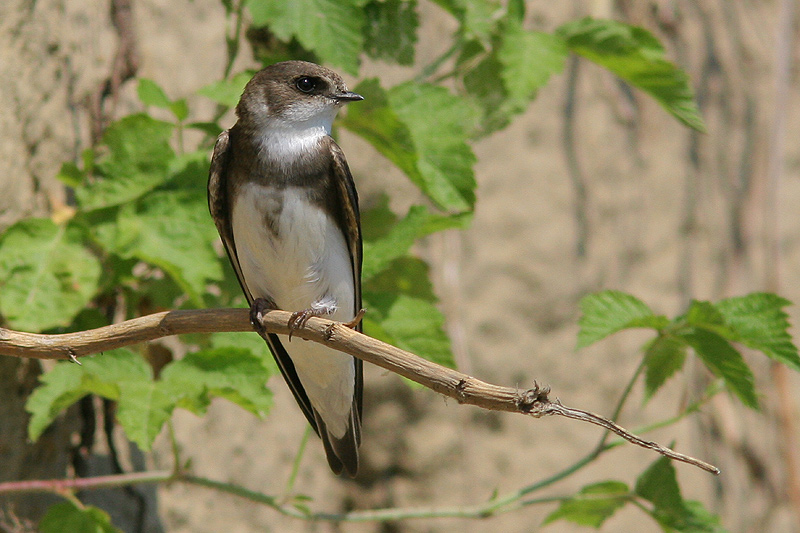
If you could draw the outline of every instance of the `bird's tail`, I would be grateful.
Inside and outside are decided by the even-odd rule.
[[[358,450],[361,440],[361,425],[360,414],[354,404],[350,414],[350,419],[346,430],[343,436],[337,437],[329,432],[324,421],[315,409],[314,414],[318,432],[323,444],[330,467],[335,474],[340,475],[345,470],[350,477],[355,477],[358,470],[359,462]]]

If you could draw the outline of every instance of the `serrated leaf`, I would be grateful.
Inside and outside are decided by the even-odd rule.
[[[685,361],[687,345],[685,341],[679,337],[667,334],[656,337],[647,347],[644,358],[645,372],[645,401],[649,400],[662,385],[673,375],[682,368]]]
[[[672,530],[689,533],[721,533],[725,531],[720,525],[719,518],[711,514],[698,502],[683,500],[677,480],[674,466],[668,458],[662,457],[650,465],[638,478],[634,491],[639,496],[651,502],[654,506],[651,515],[660,525],[668,531]]]
[[[469,43],[464,47],[458,61],[460,67],[475,64],[464,74],[463,81],[468,94],[473,97],[483,113],[481,136],[506,127],[513,116],[523,112],[541,87],[545,85],[551,76],[563,70],[568,51],[563,39],[555,35],[524,30],[519,20],[509,17],[498,37],[499,43],[492,47]],[[484,55],[480,62],[475,60]]]
[[[369,309],[369,320],[377,325],[377,332],[367,326],[370,322],[365,322],[365,331],[370,335],[393,344],[398,347],[416,354],[429,360],[454,369],[455,363],[450,347],[450,341],[444,330],[444,317],[436,307],[427,301],[401,294],[395,295],[380,293],[369,293],[365,291],[364,296],[365,307]]]
[[[417,166],[418,155],[408,127],[399,118],[389,104],[388,95],[380,86],[376,77],[362,81],[353,90],[365,97],[364,101],[348,108],[347,112],[338,123],[363,138],[401,170],[415,183],[422,183],[424,179]]]
[[[235,75],[230,79],[218,81],[205,86],[198,90],[197,94],[204,96],[219,104],[232,108],[236,106],[241,96],[246,85],[256,72],[248,70]]]
[[[38,524],[39,533],[121,533],[123,532],[112,525],[109,515],[101,509],[91,506],[77,507],[71,500],[51,505]]]
[[[619,291],[608,290],[584,296],[580,303],[582,314],[579,320],[578,348],[586,347],[616,332],[630,328],[650,328],[659,330],[667,326],[669,322],[666,317],[654,315],[648,306],[636,297]]]
[[[543,524],[547,524],[559,520],[566,520],[578,524],[598,528],[630,499],[629,487],[625,483],[617,481],[606,481],[583,487],[575,497],[563,501],[557,509],[546,518]]]
[[[208,216],[204,191],[167,191],[152,193],[144,200],[135,204],[129,204],[120,209],[116,222],[94,226],[93,230],[95,237],[107,250],[125,258],[136,258],[161,268],[187,293],[196,305],[202,306],[202,295],[209,280],[222,280],[222,271],[219,259],[212,245],[216,235]]]
[[[173,132],[174,126],[166,122],[156,120],[145,114],[134,114],[126,117],[110,125],[104,134],[102,142],[106,153],[96,162],[96,167],[100,174],[95,180],[75,190],[76,197],[82,210],[87,211],[118,205],[135,200],[167,180],[167,170],[169,163],[174,157],[174,153],[169,144],[169,140]]]
[[[129,439],[135,443],[144,451],[149,451],[155,439],[163,426],[169,419],[176,405],[176,399],[161,388],[158,383],[149,378],[140,380],[128,379],[119,381],[120,397],[117,407],[116,417]]]
[[[736,336],[730,339],[741,343],[753,349],[762,351],[767,356],[783,363],[797,371],[800,371],[800,357],[788,330],[790,326],[787,315],[782,309],[792,304],[787,300],[771,293],[754,293],[744,296],[725,299],[717,303],[716,307]]]
[[[551,76],[562,71],[568,55],[568,51],[564,40],[558,36],[541,32],[529,31],[524,30],[521,24],[509,24],[502,36],[502,42],[498,51],[498,58],[504,67],[501,72],[501,77],[510,97],[516,99],[529,100],[535,97],[536,92],[547,83]]]
[[[150,368],[141,357],[125,349],[106,351],[100,355],[83,358],[81,366],[68,362],[60,362],[40,377],[41,385],[35,389],[26,403],[26,410],[32,415],[28,427],[29,438],[36,440],[58,414],[87,394],[96,394],[109,399],[121,401],[120,389],[121,383],[134,382],[145,382],[153,380]]]
[[[289,2],[282,0],[247,0],[246,4],[251,14],[253,22],[256,26],[269,26],[270,30],[280,39],[287,42],[294,38],[307,49],[316,53],[323,61],[343,68],[351,74],[358,74],[359,56],[362,49],[364,36],[362,32],[366,19],[363,7],[367,0],[296,0]]]
[[[83,235],[77,228],[70,225],[57,225],[48,219],[31,218],[20,221],[8,228],[0,238],[0,311],[10,327],[22,330],[38,332],[50,328],[67,326],[78,313],[91,301],[97,290],[101,271],[99,262],[83,245]]]
[[[670,517],[672,521],[677,522],[685,514],[685,510],[674,467],[670,460],[665,457],[661,457],[652,463],[638,478],[634,489],[634,493],[653,503],[656,513],[665,517]]]
[[[192,353],[180,360],[172,362],[162,370],[159,387],[168,396],[188,402],[196,412],[203,412],[211,395],[224,398],[263,418],[272,405],[272,394],[265,384],[271,373],[266,367],[262,358],[245,349],[237,348],[218,348]]]
[[[415,46],[417,39],[417,28],[419,24],[416,8],[417,4],[416,0],[389,0],[383,1],[373,0],[364,7],[366,18],[364,46],[364,51],[373,58],[409,66],[413,64]]]
[[[464,100],[452,94],[445,88],[427,84],[419,84],[408,82],[392,88],[388,93],[388,101],[397,116],[407,127],[416,153],[418,174],[409,175],[413,182],[441,208],[454,211],[471,210],[474,204],[476,183],[473,168],[476,158],[467,141],[477,121],[473,108]]]
[[[705,131],[705,126],[698,110],[687,73],[666,59],[663,47],[651,33],[642,28],[611,20],[599,20],[588,17],[563,24],[556,32],[565,38],[570,50],[606,68],[628,83],[648,93],[671,114],[684,124],[699,131]]]
[[[137,87],[137,93],[140,100],[143,104],[155,106],[160,108],[169,109],[171,102],[164,91],[155,81],[145,78],[141,78]]]
[[[471,220],[471,214],[465,213],[454,215],[441,215],[430,213],[426,207],[420,206],[412,206],[405,218],[397,222],[385,236],[377,240],[364,242],[364,257],[362,271],[362,277],[366,280],[377,274],[394,260],[406,254],[416,240],[433,233],[447,229],[466,227]]]
[[[754,376],[742,356],[727,340],[715,333],[702,329],[698,329],[693,332],[681,335],[713,374],[724,379],[729,389],[741,400],[744,405],[757,410],[760,406],[755,390]]]
[[[28,425],[28,436],[31,441],[36,441],[44,431],[61,412],[87,394],[82,385],[83,369],[73,363],[62,362],[57,364],[49,371],[40,376],[41,385],[35,389],[26,401],[26,409],[31,415]]]

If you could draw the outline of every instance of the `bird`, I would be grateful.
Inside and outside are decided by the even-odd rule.
[[[321,438],[331,471],[355,477],[358,470],[361,429],[363,385],[362,361],[314,342],[290,342],[292,337],[265,332],[259,321],[263,314],[274,308],[292,312],[288,325],[291,333],[315,315],[343,322],[360,332],[362,243],[357,191],[344,153],[331,136],[332,123],[339,110],[347,103],[363,100],[362,96],[349,90],[340,75],[323,66],[303,61],[285,61],[265,67],[248,82],[236,107],[237,122],[217,138],[210,164],[208,187],[209,209],[239,282],[251,308],[251,322],[265,340],[283,376],[310,425]]]

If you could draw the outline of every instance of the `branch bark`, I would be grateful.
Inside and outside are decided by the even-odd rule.
[[[366,361],[407,378],[463,404],[469,404],[490,410],[520,413],[538,418],[555,415],[580,420],[604,427],[628,441],[679,461],[696,466],[714,474],[719,474],[719,470],[714,466],[634,435],[612,421],[593,413],[564,406],[559,400],[552,401],[548,398],[550,390],[535,383],[533,388],[524,390],[490,384],[452,369],[438,365],[413,354],[357,332],[343,324],[320,318],[311,318],[305,326],[293,332],[294,337],[316,342]],[[248,309],[207,309],[203,310],[180,310],[158,313],[87,331],[55,335],[23,333],[0,328],[0,354],[18,357],[45,359],[68,359],[77,362],[78,357],[173,335],[196,333],[252,331]],[[268,333],[289,334],[288,322],[292,313],[277,310],[266,313],[261,324]]]

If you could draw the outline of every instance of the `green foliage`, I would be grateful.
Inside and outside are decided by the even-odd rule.
[[[322,61],[344,69],[351,74],[357,74],[360,62],[359,57],[363,47],[364,39],[362,31],[366,22],[364,6],[368,0],[296,0],[289,2],[282,0],[248,0],[247,5],[255,25],[268,27],[281,40],[288,41],[294,38],[303,46],[317,54]]]
[[[391,212],[387,197],[363,212],[364,245],[363,298],[368,311],[364,321],[366,333],[450,367],[455,365],[426,263],[412,253],[414,243],[437,231],[466,228],[476,203],[475,157],[470,141],[503,128],[525,109],[551,77],[562,71],[570,52],[591,60],[651,96],[688,127],[703,128],[686,74],[668,61],[660,44],[649,32],[620,22],[588,19],[570,22],[554,31],[527,27],[524,0],[433,0],[452,17],[455,29],[441,55],[423,67],[414,63],[420,23],[418,0],[245,0],[248,17],[274,49],[253,51],[256,58],[311,57],[357,77],[363,56],[408,68],[406,80],[389,87],[370,77],[353,85],[367,99],[349,107],[336,123],[364,139],[416,185],[431,207],[413,206],[403,218]],[[198,117],[186,98],[171,98],[155,80],[138,79],[137,93],[144,109],[168,110],[172,119],[160,121],[143,111],[110,123],[98,145],[84,151],[79,161],[65,162],[57,177],[74,191],[75,209],[65,220],[27,219],[8,228],[0,238],[0,313],[10,327],[27,330],[79,330],[105,323],[109,315],[131,317],[162,308],[242,305],[243,299],[207,211],[205,192],[208,169],[208,146],[229,123],[219,121],[237,102],[253,71],[245,71],[208,84],[196,93],[218,104],[213,116]],[[85,359],[82,366],[61,362],[41,377],[42,384],[28,400],[30,438],[37,439],[59,413],[89,393],[117,401],[117,418],[129,438],[147,450],[176,407],[203,415],[213,397],[226,398],[259,417],[267,414],[272,398],[264,382],[277,371],[261,339],[255,335],[217,333],[192,336],[188,355],[161,368],[158,378],[142,355],[123,348]],[[654,313],[640,300],[618,291],[605,291],[583,299],[578,344],[581,348],[627,328],[647,328],[657,334],[644,348],[644,380],[647,399],[683,367],[689,348],[746,406],[758,406],[752,373],[735,345],[744,345],[800,371],[800,358],[787,330],[786,300],[764,293],[713,302],[694,302],[684,315],[672,320]],[[564,501],[545,521],[563,520],[598,528],[624,504],[639,502],[662,527],[682,531],[717,531],[717,521],[698,504],[682,500],[671,465],[659,460],[640,477],[633,491],[622,481],[595,482]],[[115,531],[104,512],[68,502],[52,507],[40,524],[42,531]],[[182,144],[185,127],[203,132],[207,137],[187,152]],[[227,39],[230,66],[240,45],[237,34]],[[241,9],[236,2],[221,0],[232,19]],[[299,496],[290,504],[311,513]]]
[[[664,49],[657,39],[647,30],[616,21],[592,19],[588,17],[566,23],[556,32],[564,38],[570,51],[594,62],[612,72],[631,85],[644,91],[654,98],[669,112],[685,125],[700,131],[706,131],[698,110],[687,74],[666,59]]]
[[[634,502],[638,499],[643,500],[642,504],[637,503],[636,507],[644,510],[665,531],[700,533],[720,533],[724,531],[719,524],[719,518],[711,514],[699,502],[683,500],[674,467],[667,457],[662,457],[649,466],[638,478],[633,491],[622,481],[606,481],[585,486],[574,496],[563,500],[558,508],[545,519],[544,524],[562,520],[599,529],[608,518],[625,505]]]
[[[672,531],[698,533],[702,532],[715,533],[721,533],[725,530],[719,525],[719,518],[711,514],[698,502],[684,500],[681,494],[673,464],[667,458],[663,457],[653,462],[649,468],[638,477],[634,491],[636,495],[651,503],[652,507],[647,510],[651,517],[666,531]]]
[[[616,332],[630,328],[650,328],[659,329],[667,325],[666,317],[654,315],[648,306],[634,296],[618,291],[609,290],[585,296],[580,303],[582,315],[579,321],[578,348],[586,347]]]
[[[85,252],[79,230],[73,225],[58,225],[48,219],[31,218],[19,222],[7,229],[0,239],[0,271],[3,275],[0,279],[0,312],[11,327],[32,331],[40,331],[59,326],[67,326],[72,320],[93,298],[97,289],[100,275],[100,265],[95,257]]]
[[[107,513],[93,506],[78,506],[71,500],[52,505],[37,526],[40,533],[121,533],[121,530],[113,526]]]
[[[694,300],[684,314],[672,320],[654,314],[647,305],[630,295],[617,291],[605,291],[583,297],[581,304],[582,315],[579,321],[578,347],[585,347],[623,329],[646,328],[655,330],[657,337],[645,345],[643,363],[645,371],[645,396],[648,400],[669,378],[682,368],[689,346],[713,375],[723,379],[728,389],[746,406],[757,410],[759,404],[753,374],[742,355],[732,342],[743,344],[797,370],[798,364],[798,351],[791,339],[787,316],[783,309],[791,303],[775,295],[759,293],[723,300],[717,303]]]
[[[624,506],[631,497],[629,488],[625,483],[617,481],[606,481],[585,486],[573,497],[562,501],[559,507],[545,519],[544,525],[559,520],[566,520],[576,524],[598,528],[620,508]]]
[[[84,359],[81,366],[63,361],[41,377],[42,385],[36,389],[27,402],[26,409],[30,412],[29,437],[35,441],[58,414],[87,394],[94,394],[117,402],[117,419],[129,438],[144,450],[149,450],[155,438],[176,407],[185,408],[197,414],[204,414],[212,396],[224,398],[260,417],[265,416],[271,405],[271,393],[264,385],[271,373],[261,359],[247,350],[227,347],[193,353],[164,367],[158,380],[154,379],[151,367],[141,356],[125,349],[119,349]]]

